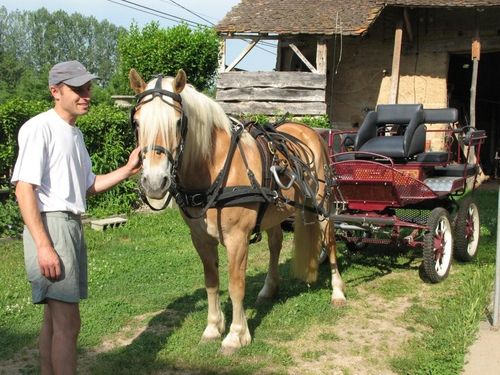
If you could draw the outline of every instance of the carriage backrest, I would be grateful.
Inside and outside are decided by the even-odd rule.
[[[369,112],[365,118],[358,132],[355,143],[355,151],[373,152],[390,157],[399,158],[406,158],[417,153],[425,151],[425,143],[424,112],[422,104],[393,104],[389,105],[378,105],[375,111]],[[380,127],[384,127],[387,125],[397,125],[405,128],[400,134],[387,137],[381,137],[377,136]]]
[[[458,121],[458,110],[454,108],[443,108],[439,109],[424,109],[424,122],[429,124],[436,123],[454,123]]]

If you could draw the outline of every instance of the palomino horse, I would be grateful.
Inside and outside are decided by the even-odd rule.
[[[301,165],[304,170],[302,183],[282,173],[275,172],[276,178],[284,178],[279,189],[270,192],[262,187],[263,169],[257,142],[243,127],[232,124],[218,104],[186,83],[186,74],[181,69],[175,78],[159,76],[147,84],[133,68],[129,75],[131,87],[137,95],[137,103],[131,114],[142,150],[143,164],[141,187],[149,203],[157,204],[169,194],[174,196],[190,229],[192,241],[203,263],[208,301],[207,325],[201,341],[219,339],[225,330],[225,321],[219,298],[219,278],[217,245],[221,243],[228,251],[229,292],[233,310],[232,322],[228,333],[222,342],[222,352],[228,354],[252,342],[243,305],[249,241],[256,226],[267,232],[270,253],[269,270],[263,287],[258,295],[258,299],[271,299],[278,293],[278,265],[283,236],[280,223],[295,212],[294,251],[294,269],[296,276],[307,282],[312,282],[317,278],[318,258],[321,246],[325,246],[329,256],[332,274],[332,305],[345,304],[344,285],[337,268],[333,225],[327,219],[319,220],[318,214],[309,207],[318,207],[320,201],[330,207],[332,202],[328,184],[329,163],[325,144],[315,131],[304,125],[284,122],[279,128],[294,156],[305,161]],[[281,150],[274,153],[284,159]],[[303,193],[304,188],[315,195]],[[291,140],[300,146],[293,146]]]

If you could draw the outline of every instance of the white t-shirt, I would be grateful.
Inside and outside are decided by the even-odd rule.
[[[11,181],[14,185],[18,180],[38,186],[35,191],[40,212],[57,211],[68,211],[78,214],[85,212],[87,190],[95,182],[95,176],[92,172],[91,160],[84,143],[82,132],[76,126],[72,126],[63,120],[53,108],[34,117],[26,122],[20,129],[18,137],[19,147],[19,154],[14,169]]]

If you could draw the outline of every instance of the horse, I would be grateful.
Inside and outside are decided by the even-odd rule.
[[[208,302],[207,324],[201,338],[201,342],[221,339],[226,327],[219,297],[218,243],[227,249],[228,259],[229,294],[232,304],[232,321],[228,333],[222,341],[221,350],[222,354],[230,354],[251,343],[251,334],[248,327],[243,304],[249,243],[256,227],[267,233],[270,258],[265,282],[257,297],[258,302],[276,297],[279,281],[278,266],[283,237],[280,223],[295,213],[293,270],[296,277],[308,283],[316,281],[318,270],[318,258],[322,245],[328,254],[331,268],[332,306],[345,305],[344,284],[337,267],[335,238],[333,223],[323,211],[324,218],[316,209],[320,201],[330,208],[334,204],[328,181],[329,162],[326,144],[314,130],[303,124],[285,122],[278,127],[280,134],[305,171],[302,183],[289,174],[274,171],[281,187],[275,190],[264,189],[262,183],[264,174],[261,155],[256,141],[245,128],[230,120],[219,104],[190,85],[183,69],[179,70],[175,78],[159,76],[147,82],[132,68],[129,74],[130,86],[136,94],[137,101],[131,112],[131,117],[141,149],[143,164],[140,187],[148,203],[157,208],[163,208],[168,197],[174,196],[181,210],[182,217],[190,229],[192,242],[202,261]],[[273,150],[283,160],[285,150]]]

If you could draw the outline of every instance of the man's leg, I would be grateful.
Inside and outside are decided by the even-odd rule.
[[[57,300],[47,299],[49,309],[52,320],[52,336],[51,353],[52,367],[54,374],[76,374],[77,352],[77,340],[80,329],[80,319],[79,304],[62,302]]]
[[[52,375],[53,373],[51,354],[52,348],[52,335],[53,331],[52,326],[52,319],[49,305],[45,303],[44,308],[44,317],[40,334],[39,341],[39,350],[41,373],[43,375]]]

